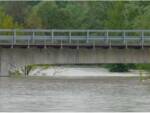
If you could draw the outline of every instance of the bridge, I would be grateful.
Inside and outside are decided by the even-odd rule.
[[[50,29],[0,29],[0,76],[8,76],[9,72],[12,68],[17,67],[25,66],[31,64],[88,64],[111,63],[150,63],[150,30],[82,30],[84,29],[78,30],[70,30],[65,29],[65,30],[54,29],[48,30]]]

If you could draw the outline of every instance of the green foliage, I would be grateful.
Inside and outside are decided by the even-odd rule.
[[[54,2],[41,2],[36,6],[32,8],[31,12],[28,16],[27,23],[28,25],[32,25],[34,27],[39,27],[39,26],[43,28],[55,29],[59,29],[64,28],[62,29],[73,28],[78,28],[82,27],[82,22],[84,21],[85,15],[87,11],[88,10],[84,10],[83,6],[82,6],[79,4],[71,4],[65,5],[65,3],[64,2],[63,6],[59,4],[59,5]]]
[[[147,72],[150,72],[150,64],[136,64],[137,69],[149,71]]]
[[[18,24],[14,22],[12,17],[6,14],[2,8],[0,8],[0,28],[7,28],[5,29],[10,28],[17,28],[18,26]]]
[[[0,20],[5,22],[0,22],[4,24],[2,28],[12,28],[16,27],[16,23],[17,23],[24,28],[39,28],[60,29],[68,29],[66,28],[78,29],[82,28],[87,29],[118,29],[145,28],[149,29],[150,7],[149,2],[145,1],[140,2],[140,1],[135,2],[135,1],[113,1],[108,2],[104,1],[54,1],[14,1],[12,2],[2,1],[1,0],[0,5],[3,9],[4,10],[0,10],[0,18],[6,18]]]
[[[25,21],[25,24],[27,28],[39,28],[37,29],[42,28],[42,21],[40,17],[40,15],[39,17],[37,13],[38,7],[33,7],[30,13],[26,15],[28,16],[27,17]]]
[[[128,72],[129,70],[129,66],[125,64],[110,64],[106,66],[109,70],[109,71],[114,72]]]
[[[5,11],[5,13],[12,17],[14,20],[15,21],[20,24],[23,25],[24,25],[24,23],[26,19],[26,16],[29,12],[30,14],[30,9],[35,5],[40,2],[38,1],[6,1],[4,2],[0,2],[1,5]]]
[[[111,9],[107,11],[107,16],[105,22],[105,26],[104,24],[105,28],[115,29],[114,28],[120,29],[121,28],[125,28],[126,27],[125,22],[124,8],[125,4],[123,1],[118,1],[120,2],[113,2],[110,8]]]

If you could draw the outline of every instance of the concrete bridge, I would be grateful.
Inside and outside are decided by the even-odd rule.
[[[150,30],[55,30],[51,30],[35,29],[37,30],[29,29],[1,29],[0,32],[0,76],[8,76],[11,69],[25,66],[31,64],[90,64],[111,63],[150,63]]]

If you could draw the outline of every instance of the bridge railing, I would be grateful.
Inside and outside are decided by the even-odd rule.
[[[26,46],[35,45],[41,45],[45,46],[50,45],[58,45],[62,46],[67,45],[72,45],[81,46],[79,45],[86,46],[110,46],[108,47],[115,46],[127,46],[125,47],[132,46],[139,46],[143,47],[146,46],[150,46],[150,30],[82,30],[84,29],[78,30],[69,30],[65,29],[65,30],[54,29],[48,30],[50,29],[0,29],[0,45],[11,45],[12,47],[15,45],[28,45]]]

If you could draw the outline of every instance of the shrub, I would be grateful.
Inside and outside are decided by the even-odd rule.
[[[129,66],[126,64],[109,64],[111,65],[107,66],[110,72],[128,72],[129,70]]]

